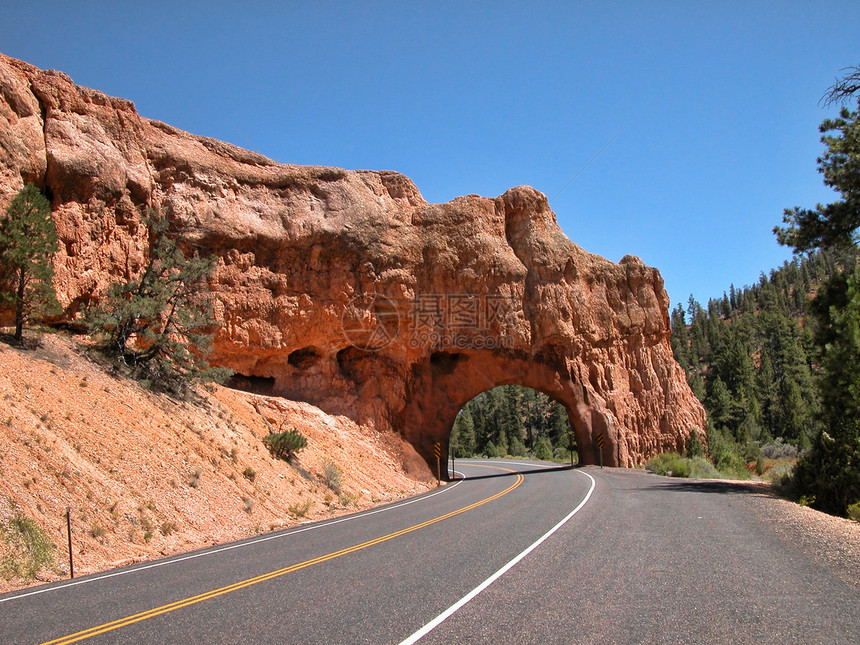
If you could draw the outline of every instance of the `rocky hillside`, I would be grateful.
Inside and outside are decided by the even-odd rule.
[[[309,404],[246,393],[219,386],[199,387],[193,401],[183,402],[146,390],[100,361],[82,339],[49,332],[24,349],[0,343],[0,523],[0,592],[35,582],[11,575],[14,567],[26,565],[26,558],[15,545],[21,517],[34,521],[52,543],[50,563],[39,571],[35,581],[53,580],[69,575],[64,513],[70,506],[73,525],[73,550],[76,573],[81,574],[247,536],[313,519],[322,519],[420,492],[435,484],[422,459],[397,435],[362,427],[347,418],[329,415]],[[296,427],[309,442],[291,464],[271,456],[260,440],[272,430]]]

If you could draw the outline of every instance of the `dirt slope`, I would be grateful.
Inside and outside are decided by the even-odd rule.
[[[332,516],[420,492],[434,485],[424,463],[399,436],[354,424],[350,419],[328,415],[311,405],[241,392],[218,386],[199,389],[197,402],[181,402],[147,390],[96,360],[82,340],[60,334],[43,334],[36,348],[18,349],[0,342],[0,523],[0,592],[69,575],[65,528],[65,509],[71,507],[75,571],[82,574],[238,538],[304,521]],[[9,520],[23,516],[36,522],[54,544],[54,562],[30,580],[10,576],[10,558],[22,559],[14,549]],[[272,430],[295,427],[308,438],[308,445],[292,464],[273,458],[259,440]],[[326,485],[325,471],[341,475],[341,487]]]

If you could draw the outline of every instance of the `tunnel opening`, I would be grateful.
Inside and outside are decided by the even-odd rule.
[[[397,419],[397,425],[403,436],[426,461],[431,470],[444,472],[446,455],[450,456],[450,443],[453,426],[467,421],[462,408],[468,407],[470,416],[474,411],[469,402],[481,396],[496,399],[506,392],[507,399],[528,410],[534,398],[544,404],[551,398],[562,406],[553,413],[550,408],[546,417],[565,422],[561,425],[569,436],[571,427],[575,437],[569,438],[565,449],[561,430],[550,435],[550,447],[555,459],[562,453],[569,457],[575,451],[574,464],[599,464],[613,467],[619,463],[617,435],[612,416],[605,409],[601,400],[594,398],[570,372],[562,370],[558,366],[528,357],[501,355],[487,351],[462,350],[450,358],[439,352],[433,361],[430,355],[413,365],[407,392],[407,404]],[[534,428],[522,428],[520,440],[528,453],[540,448],[542,457],[546,452],[537,441],[546,425],[545,419]],[[493,439],[492,430],[485,430],[484,437],[476,436],[474,447],[467,441],[460,441],[459,454],[485,454],[488,440]],[[510,437],[506,429],[508,445],[505,455],[511,452]],[[518,443],[514,441],[513,452],[522,452]],[[523,395],[525,388],[530,388],[535,394]],[[492,447],[501,450],[494,438]],[[510,390],[495,388],[517,386]],[[520,409],[519,416],[527,416]]]
[[[579,463],[575,432],[570,422],[567,411],[559,401],[538,390],[518,385],[502,385],[482,392],[467,402],[458,412],[449,435],[449,446],[456,458],[484,457],[493,458],[526,458],[570,464]]]

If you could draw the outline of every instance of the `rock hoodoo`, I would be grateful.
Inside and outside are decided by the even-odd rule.
[[[213,362],[231,367],[255,388],[312,404],[384,431],[399,431],[427,458],[437,441],[445,444],[457,412],[470,398],[494,386],[513,383],[532,387],[556,398],[567,408],[583,462],[596,463],[595,440],[603,433],[603,463],[634,466],[658,451],[682,449],[691,429],[704,427],[704,412],[674,360],[669,342],[668,299],[659,273],[631,255],[616,263],[586,252],[563,235],[543,194],[529,187],[513,188],[495,199],[469,195],[444,204],[428,204],[408,177],[395,173],[284,165],[223,142],[190,134],[138,115],[132,103],[75,85],[67,76],[0,55],[0,207],[4,208],[23,184],[32,180],[49,196],[62,247],[55,258],[57,291],[70,319],[113,280],[133,274],[142,264],[148,245],[139,219],[147,206],[158,206],[186,230],[194,244],[220,257],[212,285],[219,321]]]

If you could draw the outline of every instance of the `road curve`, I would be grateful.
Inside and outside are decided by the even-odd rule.
[[[832,567],[824,567],[777,536],[747,508],[750,494],[705,483],[670,480],[634,471],[592,468],[570,469],[534,462],[470,460],[456,463],[467,479],[413,499],[370,511],[72,581],[0,596],[0,643],[298,643],[654,643],[850,643],[859,632],[858,588]]]

